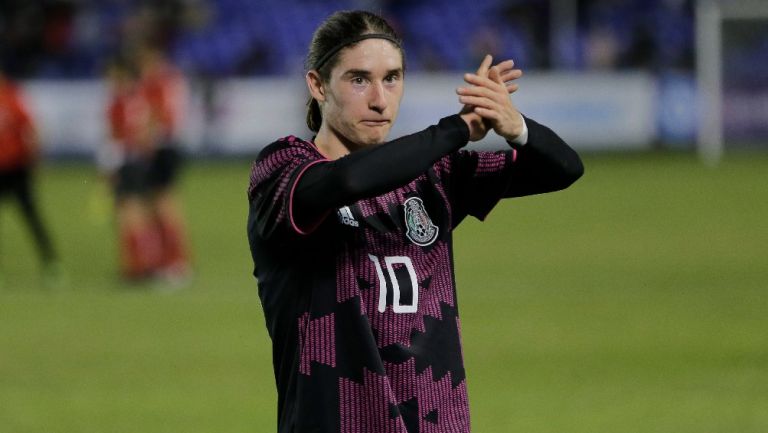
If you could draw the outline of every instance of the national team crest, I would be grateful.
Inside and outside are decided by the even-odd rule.
[[[404,202],[406,232],[406,236],[415,244],[421,246],[427,246],[434,242],[437,237],[439,228],[432,222],[424,207],[423,201],[418,197],[411,197]]]

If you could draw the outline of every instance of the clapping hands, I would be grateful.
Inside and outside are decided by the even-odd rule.
[[[475,74],[468,73],[464,75],[464,80],[469,86],[459,87],[456,91],[459,96],[459,102],[465,104],[460,113],[462,117],[468,124],[470,131],[470,141],[478,141],[484,137],[491,128],[500,136],[507,140],[512,141],[523,132],[523,117],[517,109],[509,96],[517,90],[519,85],[513,82],[522,76],[522,71],[514,68],[514,61],[508,59],[491,67],[493,59],[490,55],[486,55]]]

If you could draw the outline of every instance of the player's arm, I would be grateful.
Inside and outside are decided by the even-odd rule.
[[[332,209],[368,197],[373,197],[403,185],[420,175],[441,158],[461,148],[469,141],[477,141],[483,138],[489,129],[486,121],[469,106],[465,105],[458,115],[445,118],[436,125],[419,132],[376,147],[360,150],[335,161],[311,166],[298,182],[293,201],[295,211],[303,221],[314,221]],[[521,76],[522,72],[514,67],[514,62],[510,60],[504,61],[491,68],[492,56],[486,55],[477,71],[477,76],[487,76],[492,68],[496,79],[500,81],[505,95],[513,93],[519,87],[512,82]]]
[[[513,92],[505,81],[499,68],[495,66],[488,71],[487,77],[480,74],[465,74],[465,80],[470,86],[457,88],[460,103],[473,107],[473,112],[482,117],[495,132],[516,148],[517,153],[511,174],[512,179],[505,196],[511,197],[556,191],[567,187],[582,176],[584,168],[578,154],[550,129],[522,115],[517,109],[508,94]]]
[[[582,176],[584,171],[583,163],[577,153],[549,128],[527,117],[523,119],[527,128],[527,141],[523,144],[512,144],[517,154],[510,173],[510,182],[505,194],[506,197],[515,197],[550,192],[565,189]]]
[[[469,129],[464,115],[454,115],[441,119],[439,123],[419,132],[376,146],[354,152],[337,160],[316,164],[308,168],[297,182],[293,197],[294,217],[302,224],[315,222],[330,210],[362,199],[379,195],[408,183],[423,173],[438,160],[466,145],[469,139]]]

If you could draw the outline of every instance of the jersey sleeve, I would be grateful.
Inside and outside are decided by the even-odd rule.
[[[299,143],[295,137],[289,137],[283,141],[276,142],[264,149],[252,166],[248,195],[250,204],[248,229],[251,235],[257,235],[265,239],[281,235],[303,235],[312,232],[322,221],[327,214],[316,221],[298,223],[293,212],[293,196],[297,182],[309,167],[327,161],[305,143]]]
[[[469,150],[461,150],[444,158],[438,165],[441,169],[452,211],[452,226],[457,226],[466,216],[471,215],[482,221],[500,200],[504,198],[510,182],[510,173],[517,154],[515,148],[503,151],[489,152]]]
[[[584,167],[578,154],[550,129],[525,116],[529,134],[526,145],[516,145],[510,142],[511,148],[507,150],[494,152],[458,151],[442,159],[436,168],[441,171],[441,180],[444,184],[452,211],[452,223],[455,228],[467,214],[483,220],[500,199],[552,192],[567,188],[583,175]]]

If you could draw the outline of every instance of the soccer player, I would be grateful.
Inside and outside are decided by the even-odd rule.
[[[149,173],[151,192],[150,198],[156,225],[161,236],[163,251],[162,275],[171,282],[184,283],[191,274],[185,218],[175,188],[181,161],[177,143],[180,125],[186,99],[186,81],[182,73],[169,61],[161,50],[148,43],[140,48],[137,57],[142,91],[149,104],[152,127],[156,142]]]
[[[33,236],[43,271],[44,283],[55,286],[61,282],[61,273],[56,253],[37,207],[32,184],[35,165],[39,157],[39,141],[35,126],[22,98],[21,92],[0,70],[0,199],[10,195],[18,202],[25,220]]]
[[[152,119],[150,105],[139,84],[137,71],[126,59],[115,59],[108,68],[111,91],[107,112],[110,136],[98,156],[100,169],[111,181],[115,196],[118,237],[120,252],[120,273],[123,278],[130,281],[138,281],[154,276],[162,265],[162,247],[160,234],[155,226],[148,197],[150,193],[149,176],[156,141],[152,126]]]
[[[181,85],[153,54],[142,54],[141,69],[128,59],[117,59],[108,70],[112,91],[111,99],[107,110],[110,134],[110,138],[99,154],[99,165],[112,181],[115,192],[120,251],[121,275],[128,281],[140,281],[149,278],[160,278],[174,285],[181,285],[187,281],[190,273],[183,218],[173,190],[178,164],[177,154],[171,143],[175,130],[178,110],[173,105],[176,101],[174,90]]]
[[[289,135],[265,147],[253,164],[248,193],[250,208],[247,230],[267,328],[273,344],[273,363],[278,392],[278,432],[327,432],[360,433],[469,432],[470,426],[453,263],[452,230],[469,215],[483,220],[500,199],[565,189],[583,174],[579,156],[552,131],[519,113],[509,97],[521,72],[508,60],[491,67],[491,57],[486,57],[476,74],[465,74],[466,85],[456,90],[463,109],[418,133],[387,142],[404,90],[403,48],[400,39],[384,20],[369,12],[353,11],[333,14],[316,30],[308,52],[306,80],[310,94],[306,124],[317,134],[309,141]],[[479,152],[461,149],[470,141],[482,139],[491,130],[511,145],[507,151]]]

